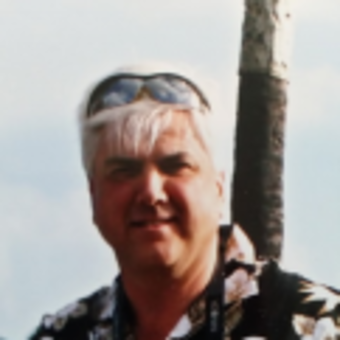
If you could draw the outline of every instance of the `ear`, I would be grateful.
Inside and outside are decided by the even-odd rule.
[[[92,220],[95,225],[97,224],[96,221],[96,217],[95,210],[96,212],[95,205],[96,197],[95,199],[96,194],[95,185],[93,178],[88,178],[88,187],[90,199],[92,211]]]
[[[221,197],[224,201],[225,191],[225,172],[223,171],[217,171],[216,176],[216,184],[218,192],[219,197]]]
[[[219,217],[221,220],[224,214],[225,202],[225,172],[223,171],[217,171],[216,174],[216,183],[217,193],[219,200]]]

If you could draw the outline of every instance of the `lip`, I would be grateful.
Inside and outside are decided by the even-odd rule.
[[[173,216],[169,218],[164,218],[158,219],[160,218],[152,219],[142,219],[134,220],[130,222],[130,226],[133,228],[142,229],[158,229],[168,225],[176,222],[176,220]]]

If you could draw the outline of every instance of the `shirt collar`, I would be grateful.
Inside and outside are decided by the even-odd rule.
[[[235,327],[242,315],[240,302],[245,299],[258,294],[259,290],[258,284],[256,278],[260,273],[263,264],[256,261],[254,247],[246,235],[239,226],[235,225],[227,242],[225,257],[225,277],[224,281],[225,289],[225,304],[231,306],[228,310],[228,316],[234,321],[229,325],[229,329]],[[182,337],[187,335],[204,324],[205,318],[205,296],[202,295],[192,303],[187,312],[180,319],[169,335],[168,339]]]
[[[256,262],[254,247],[246,235],[239,226],[235,225],[227,242],[225,257],[225,276],[224,280],[225,290],[225,296],[224,300],[225,304],[232,306],[229,311],[238,316],[233,321],[235,325],[241,317],[240,306],[240,301],[255,295],[259,293],[258,283],[256,278],[260,274],[263,263]],[[167,339],[183,337],[204,325],[205,317],[205,295],[201,294],[189,307],[187,311],[179,320],[170,333]],[[100,315],[100,319],[105,319],[110,316],[114,315],[114,311],[116,306],[118,280],[115,280],[110,294],[111,298],[107,302]]]

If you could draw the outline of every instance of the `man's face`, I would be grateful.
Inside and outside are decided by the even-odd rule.
[[[173,268],[179,275],[202,256],[202,250],[207,243],[214,241],[222,208],[223,194],[221,175],[216,172],[210,158],[192,130],[187,115],[179,111],[174,116],[170,125],[156,141],[152,150],[147,153],[143,144],[139,145],[137,152],[128,147],[119,150],[109,143],[109,134],[104,132],[99,143],[94,163],[94,172],[90,181],[94,220],[106,241],[113,247],[122,270],[143,270],[147,268]]]

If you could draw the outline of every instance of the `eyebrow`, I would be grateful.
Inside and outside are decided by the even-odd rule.
[[[166,155],[162,157],[160,157],[160,160],[161,162],[166,161],[172,162],[170,161],[177,161],[182,160],[189,157],[189,154],[186,152],[178,152],[178,153]]]
[[[114,156],[109,158],[105,161],[105,166],[122,165],[122,164],[127,165],[136,165],[144,162],[143,161],[142,159],[126,157],[122,156]],[[156,157],[156,162],[159,163],[177,161],[179,161],[187,158],[191,156],[186,152],[177,152],[177,153],[166,155],[164,155],[160,157]]]
[[[196,162],[193,161],[192,158],[189,153],[185,152],[179,152],[174,154],[168,155],[166,155],[157,160],[157,163],[161,166],[165,166],[174,164],[182,162],[188,162],[192,165],[191,166],[195,167],[197,166]]]
[[[105,161],[105,166],[109,166],[120,165],[124,164],[125,165],[136,165],[141,163],[143,162],[139,159],[132,158],[120,156],[113,156],[115,157],[111,157]]]

